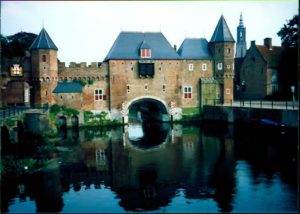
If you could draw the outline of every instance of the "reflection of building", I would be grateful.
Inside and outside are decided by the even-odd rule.
[[[57,55],[58,49],[44,28],[30,47],[30,52],[23,58],[17,59],[3,60],[1,84],[1,99],[0,106],[12,105],[47,104],[61,104],[83,110],[108,111],[115,117],[120,117],[121,103],[127,104],[137,100],[146,98],[151,101],[160,102],[156,106],[164,105],[164,114],[168,112],[169,105],[172,101],[180,109],[201,106],[206,99],[214,99],[218,98],[225,102],[230,102],[233,98],[234,40],[223,15],[222,15],[209,42],[203,38],[185,38],[179,49],[173,48],[161,32],[152,32],[148,33],[138,32],[121,32],[113,44],[111,49],[102,63],[93,63],[89,66],[84,63],[71,63],[69,67],[58,60]],[[23,77],[16,67],[10,76],[10,65],[22,64]]]

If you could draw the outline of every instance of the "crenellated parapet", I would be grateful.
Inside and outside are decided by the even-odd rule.
[[[107,63],[97,62],[92,62],[92,63],[88,65],[86,64],[88,63],[84,62],[79,63],[71,62],[68,67],[66,67],[64,62],[59,62],[58,67],[58,79],[61,80],[65,81],[82,80],[104,81],[107,75]]]

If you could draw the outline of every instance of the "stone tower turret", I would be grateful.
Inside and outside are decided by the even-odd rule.
[[[237,38],[236,49],[236,53],[235,58],[243,58],[246,54],[247,49],[246,40],[246,27],[244,27],[243,18],[241,13],[238,27],[237,28]]]
[[[209,46],[213,56],[214,64],[214,76],[221,86],[221,89],[219,98],[225,103],[231,102],[233,99],[233,91],[234,69],[234,46],[235,40],[234,40],[227,24],[225,20],[223,15],[221,15],[212,37],[209,43]]]
[[[54,101],[53,97],[52,92],[56,85],[57,85],[58,73],[57,53],[58,49],[44,28],[43,27],[38,36],[31,45],[29,49],[31,53],[32,76],[33,84],[33,104],[45,104],[47,103],[52,104]]]

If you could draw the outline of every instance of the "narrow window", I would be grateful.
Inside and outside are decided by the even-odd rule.
[[[193,64],[189,64],[188,67],[189,71],[193,71]]]
[[[207,69],[207,64],[202,64],[202,71],[206,71]]]
[[[103,94],[103,90],[101,89],[95,89],[94,98],[95,101],[103,101],[103,96],[104,98]]]
[[[42,62],[46,62],[47,60],[46,59],[46,55],[42,55]]]
[[[227,48],[226,51],[227,54],[230,54],[230,50],[231,52],[230,48]]]
[[[190,86],[185,86],[184,89],[183,94],[185,99],[191,99],[192,97],[192,87]]]
[[[130,87],[131,86],[127,85],[127,93],[130,93]]]
[[[148,91],[148,85],[146,83],[144,87],[146,91],[147,89]]]
[[[230,69],[230,65],[227,65],[227,69]]]
[[[47,95],[47,90],[45,93],[46,97]]]
[[[166,85],[163,85],[162,90],[164,93],[166,90]]]
[[[218,70],[222,70],[222,66],[223,68],[222,63],[218,63],[217,66]]]

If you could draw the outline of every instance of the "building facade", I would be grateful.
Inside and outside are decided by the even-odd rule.
[[[234,39],[222,14],[209,43],[205,38],[186,38],[178,50],[170,45],[170,44],[161,32],[121,32],[115,41],[103,62],[93,63],[89,66],[85,63],[72,63],[67,67],[56,58],[58,49],[44,28],[30,47],[30,54],[20,60],[10,59],[2,65],[1,92],[1,106],[14,105],[32,105],[57,104],[75,108],[81,111],[89,111],[98,112],[105,111],[109,112],[112,118],[127,117],[130,113],[139,118],[154,112],[160,120],[169,120],[170,114],[180,117],[182,110],[190,108],[199,108],[210,100],[216,99],[220,102],[231,102],[233,98],[234,60]],[[22,74],[17,73],[16,67],[8,69],[11,64],[22,70]]]
[[[272,38],[264,38],[264,45],[256,45],[255,41],[251,41],[251,45],[241,65],[240,70],[241,93],[241,97],[244,99],[258,100],[265,99],[266,97],[275,93],[279,90],[278,77],[279,73],[278,72],[279,63],[283,50],[283,48],[279,46],[272,46]]]

